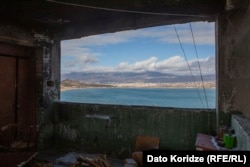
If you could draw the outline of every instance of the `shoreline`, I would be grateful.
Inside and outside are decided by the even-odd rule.
[[[73,86],[71,87],[61,86],[60,89],[61,91],[74,90],[79,89],[96,88],[203,88],[203,84],[201,83],[114,83],[116,84],[111,84],[107,86],[89,86],[77,87]],[[215,83],[213,82],[204,82],[204,88],[216,88]]]

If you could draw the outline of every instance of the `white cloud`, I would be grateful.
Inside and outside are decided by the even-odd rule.
[[[78,65],[82,65],[93,64],[98,62],[98,59],[94,56],[86,54],[81,54],[83,55],[76,56],[71,60],[64,63],[63,66],[64,67],[72,67]]]
[[[129,65],[129,63],[127,62],[121,62],[121,64],[120,62],[117,68],[117,69],[122,70],[126,70],[126,69]]]
[[[151,57],[147,59],[131,63],[132,62],[121,62],[115,67],[108,67],[98,66],[99,59],[102,54],[97,51],[89,50],[90,46],[98,46],[113,45],[128,42],[137,38],[150,38],[162,42],[178,44],[178,40],[174,30],[173,26],[162,26],[155,29],[141,29],[135,30],[125,31],[114,33],[90,36],[78,39],[62,41],[61,45],[62,51],[61,50],[62,58],[62,73],[77,71],[96,71],[94,72],[103,71],[158,71],[170,73],[181,74],[190,73],[188,68],[187,63],[183,57],[179,56],[173,56],[162,61],[158,61],[157,57]],[[214,40],[214,23],[205,23],[198,22],[190,24],[192,25],[195,41],[197,45],[204,45],[202,44],[214,45],[215,41]],[[190,29],[189,28],[189,24],[182,24],[178,25],[175,25],[179,35],[180,39],[183,44],[193,44],[193,41]],[[214,64],[215,64],[214,57],[210,57],[208,58],[199,60],[202,72],[207,73],[215,73],[215,69]],[[199,70],[197,60],[193,59],[194,60],[189,60],[190,68],[196,72]]]
[[[196,71],[196,75],[197,74],[199,70],[199,65],[201,69],[201,72],[204,74],[215,74],[215,57],[209,57],[205,59],[200,59],[199,62],[196,60],[191,61],[190,64],[191,69],[193,69],[193,71]]]
[[[186,74],[191,74],[191,73],[188,66],[190,66],[193,75],[199,75],[200,73],[199,65],[197,60],[191,60],[187,62],[186,61],[183,57],[179,56],[173,56],[169,58],[162,61],[157,61],[157,57],[152,57],[148,59],[130,64],[127,62],[123,62],[118,65],[118,67],[113,69],[113,71],[128,71],[132,72],[145,71],[156,71],[168,73],[179,74],[183,75]],[[214,57],[207,57],[209,58],[201,59],[199,61],[202,73],[205,74],[214,74],[215,72],[215,61]]]
[[[78,64],[77,66],[73,66],[70,68],[66,68],[68,73],[69,72],[77,72],[75,71],[82,72],[133,72],[154,71],[158,71],[160,72],[181,75],[186,75],[184,74],[190,75],[191,73],[188,66],[189,63],[193,75],[199,75],[200,73],[199,65],[197,60],[196,59],[188,61],[188,64],[187,63],[185,59],[183,57],[179,56],[173,56],[169,58],[161,61],[158,61],[157,57],[151,57],[145,60],[140,61],[132,63],[126,62],[122,62],[115,67],[93,66],[87,66],[83,64],[82,65]],[[209,58],[201,59],[199,60],[201,71],[203,75],[208,74],[214,74],[215,72],[215,57],[207,57]]]
[[[131,66],[133,70],[141,71],[141,70],[145,71],[146,69],[146,71],[151,70],[155,68],[155,64],[157,60],[157,57],[150,57],[149,59],[137,62],[136,62],[132,65]]]
[[[178,68],[182,66],[185,66],[186,62],[184,62],[184,59],[180,56],[173,56],[169,58],[157,63],[156,68],[160,70],[161,69],[167,69],[165,68],[171,69]]]
[[[102,55],[101,54],[96,52],[94,52],[87,48],[81,47],[81,44],[78,42],[74,40],[70,41],[63,41],[61,44],[61,49],[62,47],[61,54],[62,54],[61,61],[62,73],[65,73],[75,71],[82,70],[82,67],[86,67],[90,65],[98,63],[99,61],[98,57]]]

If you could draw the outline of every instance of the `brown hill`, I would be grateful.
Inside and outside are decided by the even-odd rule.
[[[82,88],[97,87],[112,87],[111,85],[101,84],[88,84],[86,83],[73,80],[65,79],[67,80],[63,80],[61,83],[61,88],[64,89],[70,88],[71,89],[78,88]]]

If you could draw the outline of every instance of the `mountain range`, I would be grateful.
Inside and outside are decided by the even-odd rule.
[[[201,76],[199,75],[192,76],[190,75],[177,75],[169,74],[158,72],[137,72],[139,73],[131,72],[79,72],[70,72],[72,73],[62,74],[61,79],[62,80],[66,80],[66,79],[78,81],[90,84],[103,84],[124,83],[134,83],[138,82],[147,83],[182,83],[195,82],[193,81],[200,82],[201,80]],[[215,75],[203,75],[202,77],[204,82],[215,82]]]

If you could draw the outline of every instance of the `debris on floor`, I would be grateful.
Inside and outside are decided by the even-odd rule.
[[[77,160],[77,162],[72,165],[69,166],[71,167],[113,167],[107,159],[102,158],[98,157],[92,158],[80,156]]]
[[[124,165],[123,161],[117,159],[107,158],[106,154],[88,154],[84,153],[68,152],[70,153],[63,154],[56,156],[44,155],[36,157],[34,160],[29,163],[29,166],[24,166],[27,167],[123,167]]]

